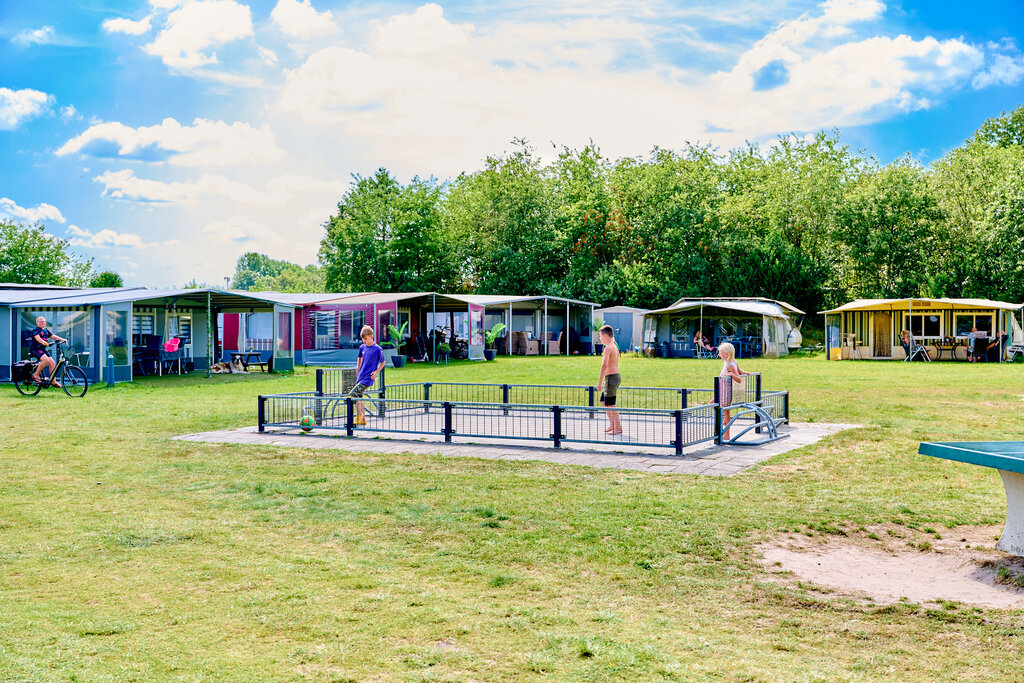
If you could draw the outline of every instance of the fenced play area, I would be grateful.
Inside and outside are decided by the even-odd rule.
[[[355,370],[345,369],[317,369],[314,391],[258,396],[258,429],[332,430],[350,437],[377,434],[418,438],[427,436],[440,437],[446,442],[470,439],[492,439],[549,444],[555,448],[576,444],[619,444],[632,447],[667,448],[681,455],[685,448],[708,442],[735,446],[758,445],[786,437],[778,427],[789,422],[789,391],[763,389],[761,373],[746,374],[744,384],[733,389],[731,403],[723,406],[721,378],[714,378],[713,386],[706,388],[619,387],[617,404],[612,410],[599,405],[600,391],[594,386],[563,385],[433,382],[387,384],[383,372],[364,400],[368,424],[357,424],[356,399],[347,396],[355,382]],[[606,434],[606,411],[615,410],[622,424],[622,434]]]

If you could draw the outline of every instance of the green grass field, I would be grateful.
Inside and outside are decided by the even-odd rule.
[[[740,362],[744,370],[763,370],[765,387],[790,389],[794,421],[854,422],[864,425],[731,478],[653,475],[548,464],[189,443],[168,440],[173,435],[255,423],[256,394],[311,389],[313,374],[163,378],[92,390],[79,401],[50,390],[31,400],[0,386],[0,680],[199,680],[475,681],[904,680],[1019,680],[1024,612],[902,605],[883,608],[771,582],[755,558],[754,546],[785,530],[829,536],[877,523],[936,529],[1001,522],[1006,508],[996,472],[916,455],[921,440],[1021,439],[1023,387],[1022,366],[840,362],[792,359]],[[497,362],[389,370],[389,381],[438,380],[592,384],[600,362],[593,358],[500,358]],[[709,386],[718,362],[652,359],[622,358],[624,385]]]

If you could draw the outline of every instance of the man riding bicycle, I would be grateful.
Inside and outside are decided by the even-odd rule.
[[[47,349],[50,344],[50,339],[66,343],[67,339],[61,338],[46,328],[46,318],[40,315],[36,320],[36,328],[31,331],[31,337],[30,354],[39,361],[31,379],[36,383],[41,383],[41,372],[46,369],[51,382],[57,384],[52,375],[56,362],[50,355]]]

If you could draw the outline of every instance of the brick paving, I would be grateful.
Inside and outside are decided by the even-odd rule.
[[[715,476],[731,476],[782,453],[813,444],[843,430],[858,427],[851,424],[797,423],[780,427],[780,432],[789,436],[778,441],[758,446],[719,446],[709,443],[687,448],[680,457],[671,449],[630,446],[624,444],[604,443],[582,448],[561,448],[513,445],[495,440],[475,440],[471,442],[449,443],[439,442],[432,436],[415,440],[408,438],[365,438],[303,433],[293,429],[269,430],[260,434],[255,426],[185,435],[174,438],[185,441],[340,450],[354,452],[434,454],[451,457],[470,457],[495,460],[532,460],[601,468],[608,468],[670,474],[699,474]]]

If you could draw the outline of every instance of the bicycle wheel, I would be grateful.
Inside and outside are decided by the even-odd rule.
[[[66,365],[62,371],[61,378],[62,387],[65,393],[70,397],[82,397],[86,394],[88,386],[88,381],[83,370],[76,366]]]
[[[27,396],[34,396],[38,394],[41,389],[41,385],[33,382],[30,378],[22,381],[15,382],[15,385],[20,394]]]

